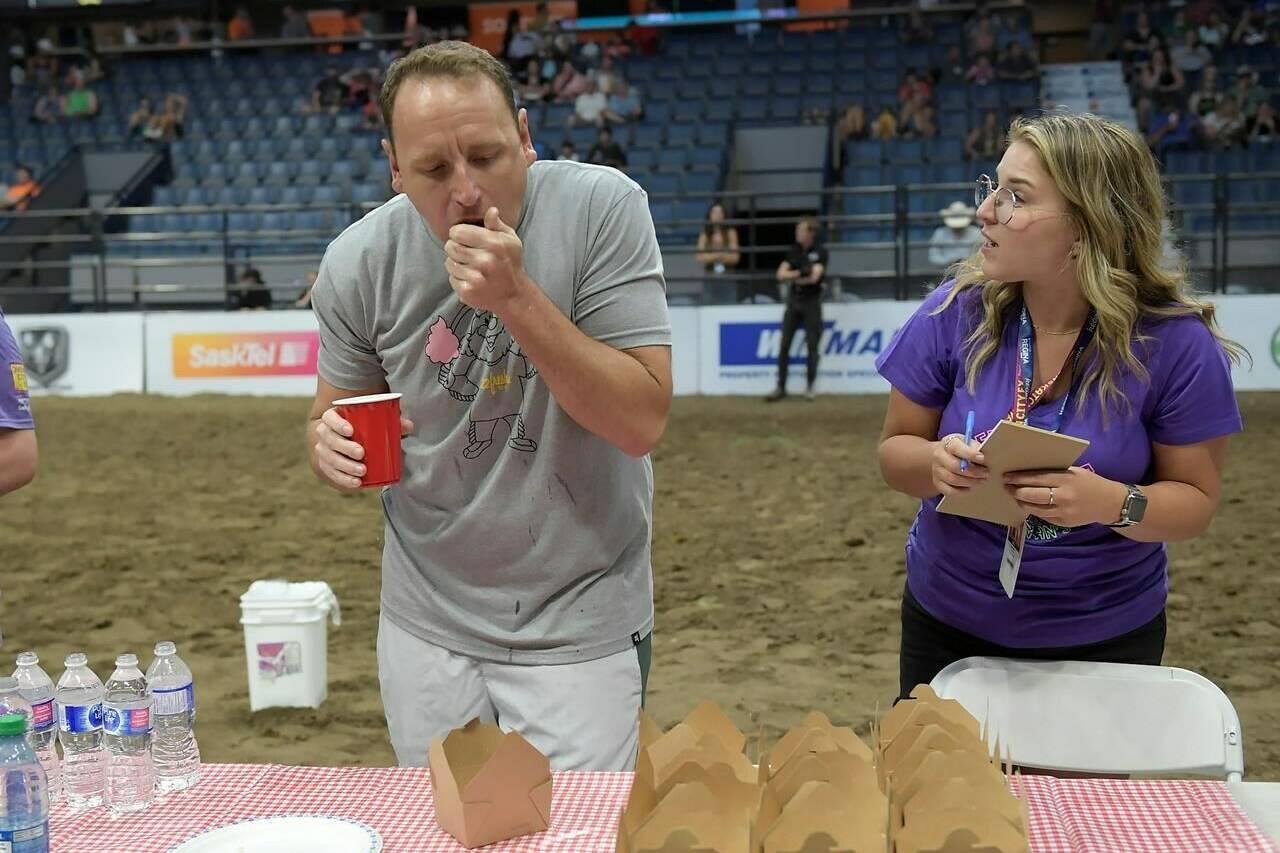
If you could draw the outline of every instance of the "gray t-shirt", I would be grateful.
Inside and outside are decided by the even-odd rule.
[[[633,458],[576,424],[551,396],[532,364],[495,315],[462,305],[448,283],[443,248],[406,197],[401,194],[354,224],[329,245],[312,296],[320,328],[319,376],[340,389],[365,389],[385,379],[417,429],[405,439],[403,480],[382,492],[386,521],[381,602],[384,614],[402,628],[451,651],[487,660],[537,664],[583,661],[620,652],[653,628],[650,549],[653,483],[651,460]],[[519,233],[526,272],[585,335],[619,349],[672,343],[661,257],[644,190],[617,170],[567,161],[538,161],[530,167]]]

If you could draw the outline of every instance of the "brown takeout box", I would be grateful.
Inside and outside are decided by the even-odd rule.
[[[465,847],[473,848],[524,835],[545,831],[549,825],[552,797],[552,780],[549,760],[516,732],[504,733],[496,726],[474,719],[463,728],[452,731],[443,739],[436,738],[430,746],[428,759],[431,773],[437,823]]]

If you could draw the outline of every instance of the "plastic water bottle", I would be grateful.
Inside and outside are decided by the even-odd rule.
[[[12,713],[21,714],[26,722],[26,729],[25,734],[31,743],[32,721],[33,711],[30,703],[21,692],[17,679],[9,677],[0,677],[0,716]]]
[[[73,812],[87,810],[103,804],[106,756],[103,741],[102,716],[103,684],[87,665],[87,657],[82,653],[73,653],[64,658],[65,669],[57,684],[56,697],[59,722],[59,737],[64,758],[63,783],[68,805]]]
[[[48,828],[49,803],[47,797],[47,785],[41,765],[27,738],[27,720],[21,714],[13,713],[0,716],[0,850],[9,853],[47,853],[49,849]]]
[[[127,653],[117,656],[115,670],[106,683],[102,718],[107,757],[106,802],[111,810],[118,813],[137,811],[148,807],[154,798],[155,776],[151,750],[152,724],[152,697],[145,678],[139,667],[136,655]]]
[[[200,755],[193,729],[195,709],[192,672],[177,653],[176,644],[163,640],[154,647],[155,658],[145,674],[153,696],[154,733],[152,745],[157,791],[164,794],[192,787],[200,778]]]
[[[17,667],[14,673],[23,697],[30,703],[32,709],[31,728],[32,746],[45,771],[48,787],[48,797],[51,804],[61,799],[61,767],[55,743],[57,731],[57,716],[54,684],[49,676],[39,665],[39,659],[33,651],[19,653],[16,661]]]

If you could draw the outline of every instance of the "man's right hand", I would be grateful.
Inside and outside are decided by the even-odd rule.
[[[360,489],[360,478],[365,474],[366,468],[362,461],[364,457],[364,448],[350,438],[354,432],[351,424],[340,416],[334,407],[330,407],[323,414],[314,429],[315,442],[313,449],[316,470],[329,485],[342,492],[351,492]],[[407,435],[415,429],[413,422],[401,416],[401,437]]]

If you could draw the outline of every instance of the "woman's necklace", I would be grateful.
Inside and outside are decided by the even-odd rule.
[[[1047,335],[1060,336],[1064,336],[1076,334],[1080,332],[1082,327],[1078,327],[1073,329],[1058,331],[1047,330],[1037,325],[1032,324],[1036,331]]]

